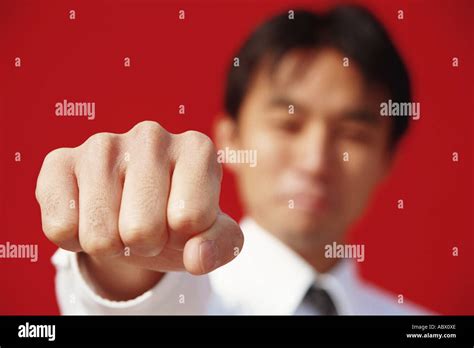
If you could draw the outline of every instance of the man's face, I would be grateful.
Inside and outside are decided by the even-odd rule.
[[[295,52],[285,56],[272,75],[264,67],[257,72],[240,110],[233,141],[236,148],[257,150],[258,159],[256,167],[241,164],[235,168],[238,184],[246,210],[258,223],[290,244],[299,243],[301,247],[310,246],[312,242],[340,240],[351,222],[360,215],[368,200],[371,192],[384,175],[390,161],[389,141],[390,121],[379,116],[379,104],[387,97],[381,91],[367,85],[354,63],[350,62],[349,67],[343,67],[343,56],[334,50],[326,49],[314,54]]]

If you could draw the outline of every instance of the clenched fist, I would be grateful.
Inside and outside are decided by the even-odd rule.
[[[92,258],[115,260],[146,269],[160,272],[186,270],[194,275],[207,273],[227,263],[237,256],[243,244],[243,235],[237,223],[219,210],[219,200],[222,170],[218,162],[214,145],[208,137],[198,132],[191,131],[176,135],[168,132],[156,122],[146,121],[138,124],[125,134],[98,133],[92,136],[79,147],[57,149],[47,155],[38,178],[36,196],[41,208],[42,224],[44,232],[49,239],[61,248],[77,252],[81,251]]]

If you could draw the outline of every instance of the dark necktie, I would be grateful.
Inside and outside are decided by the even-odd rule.
[[[316,285],[312,285],[305,296],[304,301],[310,305],[322,315],[338,315],[337,310],[335,305],[331,297],[327,291],[320,287]]]

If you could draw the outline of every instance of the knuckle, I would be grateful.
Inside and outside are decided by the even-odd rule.
[[[71,150],[70,148],[59,148],[54,150],[53,150],[46,155],[43,163],[47,165],[51,164],[62,163],[66,161],[69,158]]]
[[[196,154],[197,158],[201,161],[209,166],[213,165],[211,166],[218,168],[219,164],[217,161],[217,150],[214,144],[211,139],[206,135],[202,133],[194,131],[188,131],[183,133],[184,141],[183,145],[186,151],[189,151]]]
[[[185,132],[181,134],[184,140],[186,147],[206,152],[216,153],[215,149],[214,144],[210,138],[206,135],[197,131],[191,130]]]
[[[46,222],[43,222],[43,230],[47,238],[51,241],[57,245],[60,245],[70,240],[76,236],[77,224],[68,222],[55,222],[50,221]]]
[[[137,131],[153,131],[158,132],[164,130],[164,129],[159,123],[155,121],[146,120],[138,123],[132,128],[132,130]]]
[[[166,236],[164,229],[158,226],[147,225],[143,224],[137,224],[133,225],[127,225],[121,229],[121,237],[124,244],[132,246],[137,245],[144,246],[153,243],[157,241],[163,241]]]
[[[98,133],[93,135],[83,144],[78,148],[75,157],[74,168],[74,172],[77,178],[79,187],[81,187],[82,183],[89,178],[93,177],[98,178],[108,177],[112,172],[117,171],[121,173],[121,162],[119,154],[119,135],[111,133]]]
[[[110,133],[102,132],[104,133],[97,133],[93,135],[86,140],[85,144],[87,148],[93,151],[102,150],[111,150],[113,147],[116,141],[117,135]]]
[[[94,256],[101,256],[114,255],[122,252],[122,247],[120,242],[117,238],[100,236],[98,235],[92,235],[85,239],[86,240],[81,240],[81,246],[84,251],[88,254]]]
[[[222,168],[221,164],[217,161],[217,150],[212,140],[206,135],[202,133],[195,131],[189,131],[182,133],[183,139],[183,146],[185,150],[196,154],[196,158],[200,161],[199,163],[207,167],[210,172],[215,173],[216,177],[220,180],[222,179]]]
[[[209,228],[212,223],[212,216],[204,210],[198,209],[183,208],[179,209],[172,209],[168,214],[168,223],[173,231],[184,232],[190,233],[201,232]]]
[[[110,133],[97,133],[88,138],[87,140],[80,148],[80,154],[77,160],[76,166],[77,172],[79,175],[86,171],[86,172],[92,168],[102,168],[110,166],[115,162],[114,149],[116,148],[117,140],[117,135]]]
[[[169,139],[170,133],[158,123],[154,121],[143,121],[138,124],[131,130],[130,135],[132,137],[133,143],[140,151],[148,151],[152,150],[156,151],[164,147],[159,145],[165,145]]]

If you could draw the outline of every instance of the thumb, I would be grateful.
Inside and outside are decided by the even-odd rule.
[[[186,270],[192,274],[199,275],[208,273],[226,264],[238,256],[242,248],[244,241],[244,236],[237,222],[224,213],[220,212],[215,222],[209,229],[190,239],[186,242],[183,253],[183,260]]]

